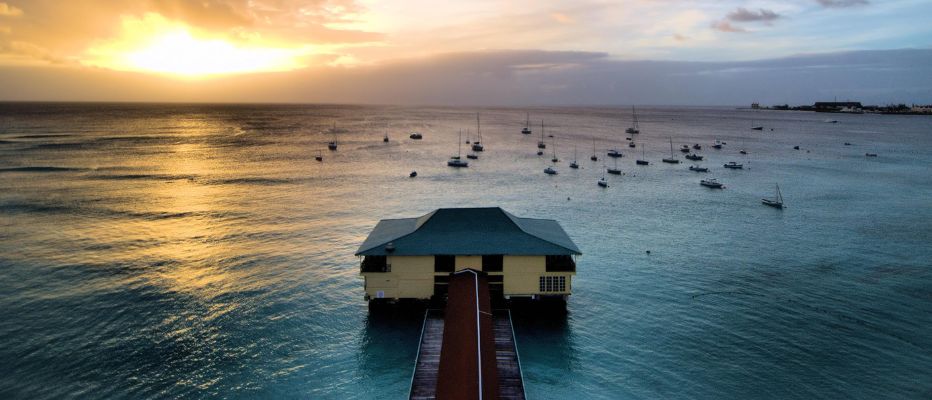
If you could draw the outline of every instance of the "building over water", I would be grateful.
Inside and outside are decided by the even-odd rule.
[[[386,300],[446,298],[451,274],[468,268],[486,273],[491,297],[496,298],[526,297],[535,299],[547,297],[565,298],[572,293],[572,279],[576,271],[575,257],[582,254],[559,224],[553,220],[517,217],[499,208],[463,208],[439,209],[420,217],[381,220],[372,231],[355,254],[362,257],[361,268],[367,300]]]

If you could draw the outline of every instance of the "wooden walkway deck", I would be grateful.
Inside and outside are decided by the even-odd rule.
[[[505,400],[525,400],[525,393],[520,363],[513,332],[513,328],[509,310],[496,310],[494,314],[493,325],[499,384],[499,398]]]
[[[428,310],[425,317],[417,360],[412,380],[409,399],[416,400],[431,400],[436,399],[436,389],[443,335],[444,323],[444,315],[442,310]],[[507,400],[525,400],[525,394],[524,385],[509,310],[494,310],[493,327],[495,345],[496,361],[498,372],[500,399]]]
[[[444,326],[444,314],[442,310],[427,310],[425,317],[414,373],[413,373],[409,399],[416,400],[427,400],[436,398],[437,383]]]

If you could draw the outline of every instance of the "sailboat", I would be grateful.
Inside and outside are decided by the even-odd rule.
[[[465,142],[466,144],[470,144],[471,143],[470,138],[470,132],[468,127],[467,130],[467,138]]]
[[[336,137],[337,130],[336,125],[335,122],[331,131],[333,135],[333,140],[329,142],[328,143],[328,149],[333,151],[337,150],[338,145],[337,142],[337,135]]]
[[[783,210],[784,206],[783,199],[778,184],[775,184],[775,197],[772,199],[768,199],[766,198],[762,199],[762,204]]]
[[[481,143],[481,132],[480,117],[478,112],[477,114],[477,137],[476,141],[472,144],[472,147],[471,147],[473,151],[480,152],[484,151],[484,147]]]
[[[544,141],[544,124],[542,119],[541,124],[541,137],[537,145],[538,149],[545,149],[546,145]]]
[[[639,134],[639,128],[638,119],[636,111],[634,107],[632,107],[633,119],[633,123],[632,127],[627,128],[625,132],[629,134]]]
[[[529,127],[529,113],[527,113],[526,126],[522,129],[521,133],[524,134],[531,134],[532,132],[532,131]]]
[[[605,178],[605,166],[603,163],[602,174],[602,175],[599,181],[597,182],[598,186],[605,188],[609,186]]]
[[[621,170],[617,167],[617,159],[618,158],[614,159],[614,167],[612,168],[607,169],[607,172],[610,174],[619,175],[621,174]]]
[[[322,153],[319,149],[318,152],[316,156],[315,155],[315,160],[319,162],[321,162],[323,160]]]
[[[596,154],[596,142],[594,138],[593,141],[593,152],[590,158],[591,161],[598,161],[598,158]]]
[[[569,167],[574,169],[578,169],[579,167],[578,163],[577,162],[577,149],[575,144],[574,146],[574,158],[572,162],[570,163]]]
[[[388,132],[386,132],[383,137],[383,142],[389,142],[389,137],[387,133]]]
[[[639,165],[649,165],[649,161],[646,160],[645,153],[645,148],[643,142],[641,146],[642,150],[642,158],[637,160],[636,159],[636,164]]]
[[[665,163],[678,164],[680,161],[677,159],[673,150],[672,137],[670,139],[670,144],[671,154],[669,158],[664,158],[661,160]]]
[[[552,147],[552,157],[551,161],[554,163],[560,162],[556,155],[555,152],[555,137],[553,138]]]
[[[462,130],[459,134],[458,147],[458,153],[456,156],[452,156],[450,160],[448,161],[447,165],[451,167],[468,167],[468,162],[461,159]]]

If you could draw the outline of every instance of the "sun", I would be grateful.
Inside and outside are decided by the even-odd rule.
[[[82,63],[86,65],[124,71],[147,72],[194,78],[233,74],[288,71],[306,67],[303,61],[308,54],[308,49],[269,46],[258,43],[240,44],[221,38],[208,38],[204,35],[196,36],[185,26],[166,20],[158,14],[149,14],[142,18],[124,18],[122,26],[122,34],[118,37],[98,44],[89,49]]]

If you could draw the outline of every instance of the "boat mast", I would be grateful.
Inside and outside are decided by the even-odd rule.
[[[481,143],[481,133],[480,116],[478,112],[477,113],[477,139],[476,143]]]

